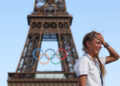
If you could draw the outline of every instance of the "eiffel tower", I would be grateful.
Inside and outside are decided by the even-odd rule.
[[[72,16],[66,11],[66,7],[65,0],[35,0],[33,12],[27,17],[29,26],[29,30],[24,47],[23,51],[22,52],[21,57],[19,61],[19,63],[16,69],[16,72],[10,73],[8,73],[8,78],[7,83],[8,81],[8,86],[78,86],[78,80],[74,72],[74,65],[77,59],[78,59],[78,55],[76,50],[70,26],[72,22]],[[59,50],[59,54],[62,58],[63,57],[67,54],[66,58],[60,62],[62,70],[63,71],[37,71],[38,64],[39,60],[38,59],[40,55],[41,43],[43,41],[57,41],[58,45],[58,49],[63,49],[61,50]],[[34,53],[36,57],[37,58],[34,58],[33,53],[35,49],[39,49]],[[65,50],[66,52],[66,54],[63,50]],[[48,60],[50,60],[49,57]]]

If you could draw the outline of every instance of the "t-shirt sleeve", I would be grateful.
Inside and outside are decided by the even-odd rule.
[[[104,57],[100,58],[99,58],[102,64],[105,65],[106,63],[106,58],[102,58]]]
[[[75,72],[78,78],[80,75],[87,75],[89,70],[88,59],[83,57],[84,58],[79,59],[76,63],[74,67]]]

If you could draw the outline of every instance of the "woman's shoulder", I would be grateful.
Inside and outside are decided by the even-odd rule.
[[[86,55],[82,55],[79,59],[78,61],[81,62],[85,62],[89,61],[89,59]]]

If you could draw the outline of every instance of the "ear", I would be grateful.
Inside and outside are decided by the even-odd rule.
[[[86,45],[89,49],[90,46],[90,42],[88,41],[86,41]]]

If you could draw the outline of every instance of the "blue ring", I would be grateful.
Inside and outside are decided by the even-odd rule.
[[[35,55],[35,52],[38,50],[42,51],[43,54],[43,52],[40,48],[36,48],[35,51],[34,49],[32,55],[35,60],[39,60],[38,59]]]

